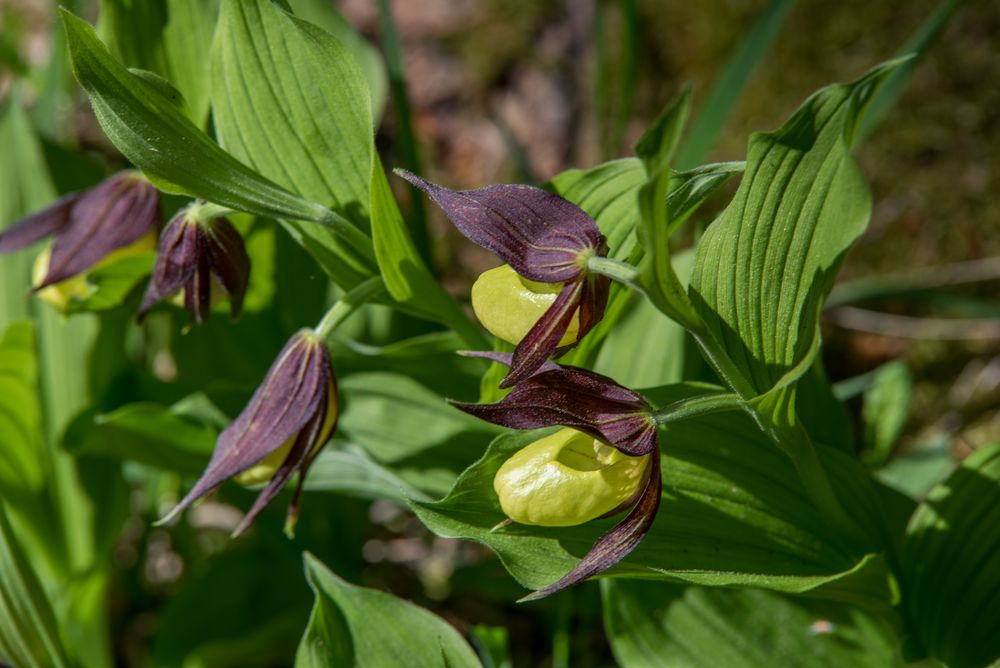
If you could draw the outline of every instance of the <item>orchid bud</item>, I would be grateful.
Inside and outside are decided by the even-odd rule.
[[[137,172],[127,171],[112,176],[89,190],[65,196],[47,208],[24,219],[0,233],[0,252],[9,252],[22,249],[50,235],[54,238],[52,246],[36,260],[33,279],[34,289],[38,292],[84,274],[95,267],[108,264],[119,258],[154,248],[160,223],[159,193],[143,175]],[[74,281],[47,293],[42,298],[63,309],[71,298],[89,295],[90,290],[85,281]]]
[[[528,280],[517,274],[510,265],[505,264],[480,274],[471,289],[472,307],[482,325],[493,335],[514,345],[519,344],[555,301],[563,287],[563,283],[544,283]],[[579,312],[577,312],[557,345],[564,346],[576,343],[579,330]]]
[[[642,490],[649,470],[650,455],[629,456],[589,435],[574,429],[564,428],[553,434],[533,442],[515,454],[499,468],[493,483],[503,511],[511,520],[523,524],[558,527],[578,525],[631,505]]]
[[[306,473],[314,458],[333,432],[338,417],[336,384],[329,353],[314,331],[302,329],[286,344],[244,410],[219,436],[215,450],[207,468],[191,490],[161,522],[166,522],[231,477],[242,484],[267,483],[246,515],[234,531],[234,536],[242,533],[277,495],[295,473],[299,474],[298,484],[288,514],[286,531],[290,532],[297,518],[299,497]]]
[[[73,300],[84,300],[91,296],[96,288],[86,279],[90,273],[124,258],[152,251],[156,247],[157,237],[155,230],[152,230],[135,242],[108,253],[103,259],[84,272],[39,288],[43,283],[48,273],[52,252],[52,247],[44,249],[36,258],[32,268],[32,284],[35,288],[37,297],[64,313]]]
[[[248,284],[250,261],[240,234],[226,218],[202,218],[201,213],[205,205],[196,203],[182,210],[171,219],[160,239],[156,263],[139,312],[139,319],[143,318],[156,303],[177,294],[181,305],[189,311],[197,322],[203,322],[208,316],[212,305],[227,297],[230,302],[230,315],[234,318],[239,314]]]

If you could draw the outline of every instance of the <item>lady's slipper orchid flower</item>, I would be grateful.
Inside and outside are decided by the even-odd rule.
[[[289,510],[287,528],[291,528],[297,519],[299,497],[308,467],[335,429],[338,413],[336,383],[329,355],[324,345],[312,330],[305,329],[297,333],[285,346],[245,409],[219,436],[215,451],[204,473],[187,495],[160,523],[169,521],[197,500],[231,477],[241,484],[267,483],[250,510],[233,532],[234,536],[241,534],[277,495],[295,472],[299,472],[298,485]]]
[[[86,282],[67,280],[77,277],[98,265],[121,256],[154,248],[160,223],[159,192],[140,172],[128,171],[116,174],[89,190],[66,195],[51,206],[26,218],[0,233],[0,252],[9,252],[22,249],[50,235],[54,236],[52,247],[39,256],[34,272],[33,289],[56,306],[64,307],[71,297],[85,297],[88,292]],[[51,287],[58,289],[45,291]]]
[[[605,277],[587,271],[587,260],[594,255],[604,256],[608,253],[607,243],[593,219],[569,201],[540,189],[521,185],[498,185],[471,191],[453,191],[429,182],[405,171],[398,171],[400,175],[425,192],[439,205],[461,233],[475,243],[495,253],[509,265],[513,271],[502,267],[483,274],[473,289],[473,307],[484,326],[498,337],[516,345],[509,371],[500,387],[510,387],[530,376],[553,354],[560,354],[572,347],[601,320],[607,303],[610,281]]]
[[[607,570],[632,551],[650,528],[660,505],[661,475],[657,426],[650,407],[643,397],[604,376],[586,370],[548,362],[496,404],[454,404],[457,408],[487,421],[516,429],[531,429],[556,425],[570,427],[599,442],[575,442],[577,436],[564,430],[527,446],[502,466],[494,483],[504,505],[515,508],[515,521],[531,518],[544,518],[548,526],[582,523],[635,498],[630,514],[598,540],[578,564],[560,580],[526,597],[531,600],[544,597]],[[596,446],[604,444],[629,457],[648,457],[648,462],[637,461],[614,473],[605,484],[579,465],[576,472],[566,465],[566,449],[592,460],[594,468],[615,467],[615,460]],[[527,465],[533,459],[537,465],[548,467],[561,456],[564,464],[552,476],[543,471],[530,472]],[[510,355],[499,353],[475,353],[471,354],[510,364]],[[523,506],[528,500],[533,504],[555,503],[555,509],[529,509]],[[550,486],[542,492],[531,488],[531,477]],[[582,498],[600,488],[600,499]],[[518,492],[531,499],[513,498]],[[581,497],[575,507],[574,494]]]
[[[193,316],[196,322],[201,323],[207,318],[213,302],[213,296],[220,288],[229,297],[231,317],[235,319],[239,314],[247,287],[250,263],[242,238],[239,233],[226,218],[214,218],[203,220],[199,217],[200,204],[195,204],[178,213],[169,223],[160,238],[156,263],[139,312],[141,320],[156,303],[183,289],[183,305]]]

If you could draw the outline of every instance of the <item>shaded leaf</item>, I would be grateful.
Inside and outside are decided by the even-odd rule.
[[[743,666],[747,668],[838,666],[854,666],[872,668],[902,667],[896,652],[897,639],[886,621],[868,613],[845,606],[748,589],[729,590],[622,580],[603,580],[601,585],[606,633],[618,663],[623,668],[715,668],[721,666]]]
[[[319,454],[311,465],[303,489],[312,492],[339,492],[365,499],[385,499],[404,504],[410,499],[428,500],[422,492],[398,476],[391,470],[374,461],[362,448],[351,444],[335,447],[335,440]]]
[[[944,482],[936,486],[914,514],[907,530],[902,559],[909,614],[918,635],[911,641],[913,652],[919,646],[930,655],[956,668],[986,666],[1000,657],[1000,618],[994,613],[1000,605],[1000,443],[980,447]]]
[[[376,666],[412,665],[417,666],[477,667],[481,665],[472,649],[456,630],[432,613],[384,592],[354,586],[336,576],[312,555],[306,552],[304,559],[305,573],[317,597],[311,616],[296,657],[296,666],[324,668],[331,665]]]
[[[64,667],[70,664],[64,652],[52,607],[43,590],[36,573],[32,568],[29,555],[19,541],[7,517],[4,502],[0,500],[0,618],[4,619],[0,627],[0,659],[8,661],[19,667],[34,668]]]

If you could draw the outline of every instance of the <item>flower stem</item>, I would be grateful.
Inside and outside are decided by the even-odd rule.
[[[380,276],[376,276],[368,279],[359,284],[337,301],[325,314],[315,329],[316,336],[321,340],[326,340],[332,331],[338,327],[345,319],[355,312],[358,308],[371,301],[385,292],[385,286]]]
[[[713,393],[689,398],[674,402],[653,412],[652,416],[659,426],[711,413],[740,410],[744,410],[744,401],[735,393]]]
[[[189,206],[187,212],[188,216],[202,223],[234,214],[239,213],[237,210],[221,205],[215,203],[199,200]]]

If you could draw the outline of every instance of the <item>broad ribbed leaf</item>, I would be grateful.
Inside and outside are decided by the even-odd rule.
[[[425,499],[424,493],[398,476],[391,470],[374,461],[361,447],[333,440],[316,458],[311,465],[303,489],[308,492],[333,492],[346,494],[364,499],[385,499],[404,504],[410,499]]]
[[[0,662],[7,662],[20,668],[59,668],[70,665],[65,655],[52,608],[31,565],[32,558],[20,543],[7,517],[4,502],[0,499],[0,621]]]
[[[592,217],[607,240],[610,257],[622,260],[628,259],[635,245],[634,231],[638,215],[635,206],[635,192],[644,180],[644,173],[638,159],[622,159],[604,163],[589,169],[573,169],[560,173],[549,182],[547,189],[574,203]]]
[[[609,574],[720,586],[740,585],[882,604],[892,600],[886,567],[878,552],[887,539],[873,487],[855,462],[839,452],[822,447],[820,453],[850,513],[868,537],[867,556],[845,546],[813,507],[788,458],[772,446],[745,415],[731,412],[723,421],[714,416],[684,420],[661,430],[663,499],[654,525],[641,544]],[[447,497],[440,502],[412,504],[420,519],[439,535],[472,539],[491,546],[517,581],[534,590],[545,586],[564,575],[619,518],[596,521],[576,527],[554,529],[516,525],[490,530],[505,519],[493,488],[493,479],[500,466],[516,451],[543,435],[538,431],[503,435],[491,444],[486,454],[463,474]],[[657,398],[675,400],[691,394],[689,390],[668,387],[657,392]]]
[[[206,55],[210,47],[219,5],[213,0],[170,0],[154,2],[127,2],[123,0],[102,0],[98,29],[113,55],[127,66],[155,72],[173,84],[183,96],[187,109],[196,125],[203,126],[207,118],[209,103],[209,64]]]
[[[784,596],[771,592],[748,589],[732,590],[621,580],[606,580],[601,583],[605,629],[618,665],[624,668],[717,668],[728,665],[751,668],[836,666],[866,668],[894,668],[903,666],[895,651],[898,642],[887,622],[863,611],[834,603]]]
[[[56,195],[36,134],[20,105],[20,95],[14,94],[0,108],[0,146],[4,146],[4,157],[0,162],[0,190],[4,195],[0,199],[0,231],[26,216],[54,202]],[[27,318],[30,313],[30,282],[33,257],[37,250],[32,249],[4,255],[0,263],[0,330],[16,320]]]
[[[904,544],[903,559],[906,586],[904,590],[911,618],[918,635],[912,643],[953,668],[978,668],[1000,659],[1000,581],[1000,443],[980,447],[947,480],[934,488],[912,517]]]
[[[357,32],[338,10],[334,4],[325,0],[289,0],[289,4],[295,15],[324,29],[336,37],[353,56],[364,75],[370,94],[373,125],[377,128],[382,117],[388,92],[388,80],[385,63],[380,51]]]
[[[701,238],[689,293],[709,328],[757,394],[768,391],[793,367],[808,368],[800,363],[815,350],[814,339],[819,311],[844,254],[868,223],[871,207],[869,190],[849,151],[856,123],[881,82],[899,65],[898,61],[879,66],[854,83],[830,86],[814,94],[777,132],[756,134],[750,138],[746,173],[733,201]]]
[[[317,597],[296,657],[296,666],[303,668],[325,668],[329,666],[439,666],[452,668],[477,667],[481,665],[472,649],[457,631],[446,622],[424,609],[384,592],[354,586],[338,577],[311,554],[306,553],[304,559],[306,576]]]
[[[8,326],[0,339],[0,497],[16,501],[39,489],[44,477],[41,408],[38,401],[38,368],[35,352],[36,340],[32,324],[19,321]]]
[[[87,427],[67,438],[66,448],[77,457],[84,455],[106,457],[127,461],[138,461],[150,466],[192,475],[200,473],[208,462],[214,449],[218,431],[212,427],[181,416],[172,408],[149,403],[132,403],[108,413],[94,416]]]
[[[374,147],[369,97],[363,75],[352,56],[333,35],[314,25],[294,17],[269,0],[224,0],[211,54],[213,83],[212,108],[221,145],[273,181],[311,200],[328,206],[362,230],[367,226],[370,203],[369,191]],[[349,289],[374,272],[374,260],[369,243],[361,249],[325,229],[297,224],[293,227],[301,242],[341,286]]]
[[[476,458],[476,446],[504,430],[466,415],[446,404],[444,398],[404,375],[391,373],[372,372],[353,374],[340,381],[340,392],[346,398],[345,407],[339,421],[338,431],[362,446],[378,461],[389,463],[404,461],[432,449],[438,450],[444,458],[438,465],[446,464],[452,450],[466,453],[466,463]]]
[[[548,185],[549,189],[576,204],[590,215],[608,240],[609,256],[619,260],[637,262],[643,255],[644,249],[636,244],[636,230],[639,214],[636,198],[638,190],[647,177],[639,159],[630,158],[608,162],[586,170],[569,170],[556,176]],[[687,172],[674,172],[671,177],[670,191],[667,197],[669,217],[677,226],[687,219],[714,190],[734,175],[743,171],[743,163],[739,162],[709,164]],[[618,318],[626,304],[630,291],[619,284],[612,284],[609,302],[604,318],[579,345],[563,359],[566,363],[588,366],[606,335],[615,329]]]
[[[447,324],[459,334],[467,346],[474,349],[487,348],[488,344],[478,327],[467,318],[455,300],[445,292],[429,271],[415,246],[390,188],[379,159],[376,155],[372,165],[371,204],[371,224],[375,254],[387,289],[394,299],[424,317]]]
[[[161,189],[186,193],[217,203],[260,215],[315,221],[326,220],[330,214],[325,207],[288,192],[251,169],[224,151],[190,121],[178,108],[140,77],[133,74],[111,56],[90,25],[64,10],[62,15],[76,77],[90,97],[94,112],[108,138],[128,159],[154,180]]]

